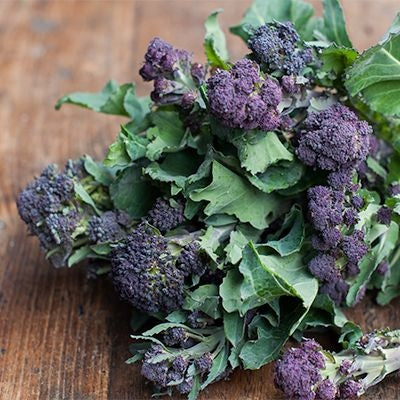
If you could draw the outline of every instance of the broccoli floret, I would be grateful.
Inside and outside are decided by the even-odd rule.
[[[340,225],[343,221],[343,212],[344,192],[335,190],[327,186],[316,186],[309,189],[307,193],[308,197],[308,206],[311,223],[312,223],[315,229],[322,232],[333,226]]]
[[[202,276],[206,270],[206,266],[205,261],[200,252],[200,246],[198,242],[191,242],[183,248],[177,260],[177,265],[182,271],[185,277],[191,275]]]
[[[253,33],[248,43],[249,48],[252,50],[254,57],[262,66],[267,72],[274,72],[287,75],[298,75],[307,65],[312,63],[314,59],[312,49],[306,46],[298,34],[294,26],[291,22],[272,22],[261,26]]]
[[[184,277],[179,268],[175,266],[173,258],[168,249],[168,243],[165,238],[154,233],[149,225],[142,223],[122,242],[118,244],[111,254],[112,274],[113,283],[120,297],[128,301],[138,309],[147,313],[152,313],[161,311],[170,312],[181,307],[183,300],[183,293]]]
[[[377,215],[377,219],[379,223],[387,225],[390,225],[392,215],[392,211],[389,207],[383,206],[378,210]]]
[[[352,235],[346,236],[343,239],[341,243],[341,248],[346,257],[349,262],[357,265],[368,251],[368,246],[364,242],[364,233],[359,230],[355,230]]]
[[[148,213],[146,220],[152,225],[158,229],[162,233],[164,233],[179,226],[184,221],[183,208],[183,204],[177,203],[174,207],[170,205],[167,201],[162,198],[157,198],[152,208]]]
[[[159,38],[154,38],[149,44],[145,57],[145,61],[139,72],[139,73],[145,81],[154,81],[154,88],[151,94],[151,99],[158,104],[180,104],[186,108],[192,105],[197,96],[197,92],[196,87],[200,85],[204,81],[205,73],[204,67],[200,64],[196,63],[192,63],[192,57],[187,51],[174,48],[174,47]]]
[[[212,362],[213,362],[212,358],[211,353],[207,352],[202,355],[199,359],[195,360],[194,364],[196,368],[197,371],[202,375],[203,375],[209,372],[212,366]]]
[[[336,104],[323,111],[310,113],[305,121],[298,140],[298,145],[296,152],[301,161],[305,164],[314,168],[329,171],[340,171],[347,169],[356,167],[360,162],[365,160],[369,151],[369,137],[372,129],[367,122],[359,120],[355,113],[346,107],[340,104]]]
[[[362,337],[353,348],[337,353],[331,353],[325,350],[315,340],[306,340],[297,348],[288,349],[277,363],[275,369],[275,385],[283,391],[288,398],[295,400],[343,400],[356,398],[363,394],[368,388],[382,380],[387,375],[399,369],[400,365],[398,361],[400,353],[399,338],[399,331],[378,331]]]
[[[174,327],[166,330],[163,335],[163,342],[168,346],[174,346],[178,345],[182,347],[184,347],[185,343],[188,341],[189,337],[186,330],[184,328],[178,327]]]
[[[44,169],[40,176],[27,185],[27,186],[20,194],[17,200],[17,208],[22,219],[28,226],[30,232],[38,237],[42,248],[47,251],[50,260],[54,266],[59,267],[65,265],[66,261],[71,253],[73,248],[73,240],[72,235],[79,222],[83,217],[83,212],[75,198],[74,179],[78,179],[84,174],[79,166],[70,162],[67,166],[65,172],[59,172],[57,165],[50,165]]]
[[[94,216],[89,220],[88,229],[88,235],[91,242],[96,243],[115,242],[123,238],[126,234],[126,230],[128,226],[130,221],[129,216],[125,213],[118,211],[107,211],[100,216]]]
[[[232,128],[242,128],[247,130],[259,128],[265,130],[273,130],[279,127],[281,120],[279,112],[277,107],[282,98],[282,92],[278,83],[268,77],[261,78],[258,66],[247,59],[242,59],[235,63],[230,71],[219,70],[207,80],[207,91],[211,113],[225,125]]]

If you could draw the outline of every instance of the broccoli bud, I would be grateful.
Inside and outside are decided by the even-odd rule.
[[[356,167],[360,162],[365,160],[369,152],[369,137],[372,132],[372,128],[364,121],[360,121],[354,112],[340,104],[335,104],[327,109],[317,113],[311,113],[305,121],[298,140],[298,147],[296,152],[300,160],[305,164],[314,168],[329,171],[340,171],[347,169]]]
[[[314,58],[311,48],[307,47],[300,38],[294,26],[291,22],[280,23],[275,21],[261,26],[253,33],[248,43],[249,48],[251,49],[257,62],[259,62],[266,71],[289,75],[297,75],[309,64],[313,62]]]
[[[275,385],[283,391],[288,398],[295,400],[310,400],[314,399],[327,400],[338,400],[353,399],[358,397],[367,391],[369,387],[381,381],[384,377],[400,368],[400,331],[377,331],[362,337],[357,343],[355,347],[338,353],[331,353],[324,350],[315,340],[306,340],[297,348],[292,348],[286,351],[276,365],[275,372]]]
[[[247,59],[237,61],[230,71],[219,70],[207,80],[207,89],[211,113],[225,125],[232,128],[242,128],[247,130],[254,129],[273,130],[279,127],[281,123],[281,118],[277,107],[282,98],[282,92],[280,86],[275,81],[268,77],[262,79],[258,66]]]
[[[117,245],[111,254],[112,274],[113,283],[120,297],[128,301],[138,309],[147,313],[153,313],[161,311],[169,312],[177,309],[182,305],[183,297],[184,276],[180,269],[176,267],[172,256],[168,249],[168,241],[163,237],[154,233],[149,225],[142,223],[122,242]]]
[[[155,227],[161,232],[164,233],[170,230],[175,228],[179,225],[184,221],[183,209],[183,205],[179,203],[174,207],[173,207],[165,200],[159,197],[152,208],[148,213],[146,218],[149,223]]]

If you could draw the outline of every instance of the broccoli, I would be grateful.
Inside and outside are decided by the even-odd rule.
[[[194,330],[181,325],[180,327],[169,328],[168,331],[175,330],[178,336],[190,337],[192,340],[189,347],[184,341],[185,346],[171,347],[165,347],[168,343],[160,341],[156,344],[153,343],[144,354],[141,372],[144,377],[153,383],[159,392],[172,394],[173,389],[182,394],[187,394],[192,390],[195,378],[201,382],[205,381],[215,359],[223,348],[225,343],[225,339],[224,332],[222,327],[217,327],[207,330],[207,332]],[[217,376],[215,380],[221,379],[221,376]],[[139,339],[146,339],[146,337],[140,336]],[[167,332],[167,336],[172,335]]]
[[[268,77],[262,78],[258,66],[248,59],[242,59],[235,63],[230,71],[219,70],[207,80],[207,90],[210,109],[211,113],[225,125],[231,128],[242,128],[246,130],[254,129],[271,130],[278,128],[281,122],[281,118],[277,107],[282,98],[282,92],[278,83]]]
[[[174,207],[170,205],[167,201],[161,198],[157,198],[154,205],[148,213],[146,219],[149,223],[155,227],[163,233],[175,228],[184,222],[183,207],[182,203],[177,203]]]
[[[248,47],[252,50],[255,60],[260,63],[263,69],[268,72],[272,72],[289,75],[299,75],[305,67],[314,61],[314,56],[311,48],[307,47],[300,38],[294,26],[291,22],[279,22],[275,21],[270,23],[263,25],[256,29],[248,41]]]
[[[139,73],[145,81],[154,81],[154,88],[151,94],[151,99],[158,104],[180,104],[186,108],[190,107],[194,102],[197,97],[197,87],[203,83],[205,75],[204,67],[200,64],[196,63],[192,63],[192,56],[185,50],[176,49],[168,43],[156,37],[149,44],[145,57],[145,61],[139,72]]]
[[[300,132],[299,131],[298,145],[296,152],[300,160],[305,164],[314,168],[329,171],[341,171],[346,169],[355,168],[360,162],[365,160],[369,152],[369,140],[372,129],[367,122],[359,120],[355,113],[345,106],[338,103],[330,107],[323,111],[310,113],[306,119]]]
[[[46,251],[50,262],[57,268],[65,265],[74,248],[75,232],[79,228],[79,224],[95,212],[79,199],[75,191],[75,182],[81,182],[87,176],[80,161],[69,161],[66,166],[64,172],[60,172],[55,164],[49,165],[42,171],[41,175],[32,181],[19,195],[17,201],[17,208],[22,219],[28,226],[30,233],[38,237],[42,248]]]
[[[118,211],[106,211],[100,216],[94,216],[89,220],[88,227],[88,235],[91,242],[95,243],[116,242],[123,238],[126,234],[126,230],[129,226],[131,222],[130,217],[126,213]]]
[[[275,371],[275,385],[291,400],[310,400],[314,399],[327,400],[344,400],[357,398],[364,393],[372,386],[381,381],[384,377],[400,368],[400,331],[383,330],[374,332],[361,338],[354,347],[339,353],[332,353],[325,350],[314,340],[306,340],[297,348],[288,349],[276,364]]]
[[[176,267],[172,256],[168,248],[168,241],[163,237],[155,233],[149,225],[142,223],[123,241],[118,244],[111,253],[112,277],[114,285],[121,298],[127,300],[138,309],[147,313],[153,313],[161,311],[169,312],[180,308],[183,302],[183,295],[184,277],[181,271]]]
[[[195,239],[196,233],[177,237],[165,238],[144,220],[124,239],[116,244],[111,254],[111,269],[113,282],[116,290],[122,299],[126,300],[140,310],[147,313],[170,312],[179,309],[183,302],[185,277],[189,275],[178,262],[187,245],[179,246],[180,241],[185,242]],[[194,275],[198,272],[203,273],[206,268],[205,259],[202,267],[197,265],[198,270],[190,272]],[[192,258],[197,261],[197,256],[193,253]],[[191,246],[193,252],[197,251]]]

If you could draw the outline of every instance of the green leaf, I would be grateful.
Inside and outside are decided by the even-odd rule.
[[[215,319],[220,318],[221,314],[219,308],[219,302],[218,287],[213,284],[209,284],[201,286],[192,292],[187,294],[184,301],[182,308],[189,311],[200,310]]]
[[[159,109],[152,114],[151,118],[155,126],[147,131],[147,138],[152,141],[147,147],[146,156],[152,161],[157,160],[163,152],[174,152],[179,150],[184,144],[185,130],[181,119],[178,112]]]
[[[225,248],[226,258],[229,263],[234,264],[238,263],[242,257],[242,251],[245,247],[250,241],[255,242],[258,240],[261,233],[260,231],[255,229],[248,225],[242,224],[237,227],[235,231],[231,232],[229,244]]]
[[[126,111],[133,120],[135,124],[139,124],[145,117],[150,111],[150,106],[152,102],[148,96],[144,97],[136,97],[134,87],[131,87],[127,92],[124,98],[123,103],[124,107]]]
[[[222,283],[220,286],[220,295],[222,299],[223,308],[229,313],[232,313],[236,311],[241,309],[242,301],[240,295],[240,288],[243,281],[243,277],[236,268],[231,270],[229,270],[224,278]]]
[[[361,95],[365,103],[373,110],[388,116],[400,116],[400,32],[394,34],[387,34],[384,41],[373,47],[368,50],[358,58],[348,72],[347,79],[345,85],[351,96]],[[400,18],[397,23],[400,30]],[[395,24],[392,28],[394,30]]]
[[[226,39],[224,33],[220,27],[218,20],[218,14],[223,11],[220,9],[213,12],[207,19],[205,23],[206,33],[204,41],[204,47],[207,58],[211,66],[220,68],[224,69],[228,69],[227,61],[229,60],[229,56],[228,51],[226,45]]]
[[[144,169],[144,173],[149,175],[154,180],[170,183],[175,183],[180,188],[184,187],[188,177],[196,172],[200,164],[200,160],[196,153],[191,151],[184,151],[172,154],[168,154],[165,158],[162,163],[153,162]]]
[[[115,177],[112,171],[104,165],[102,163],[94,161],[90,156],[86,155],[84,157],[84,165],[85,169],[89,174],[93,176],[96,181],[108,187],[113,181]]]
[[[323,0],[323,19],[324,23],[323,32],[329,40],[339,46],[343,46],[351,48],[352,44],[349,38],[346,30],[344,17],[342,8],[340,4],[339,0]]]
[[[206,387],[216,379],[224,372],[226,371],[228,362],[229,350],[227,345],[225,345],[213,361],[213,363],[206,380],[201,386],[202,391],[205,387]]]
[[[312,36],[312,16],[314,12],[313,7],[309,4],[300,0],[254,0],[239,24],[230,28],[232,33],[241,37],[246,43],[251,35],[252,28],[256,28],[274,20],[281,22],[289,21],[293,22],[297,30],[304,40],[310,40]]]
[[[225,337],[226,337],[234,347],[238,346],[242,340],[244,335],[244,317],[243,319],[237,311],[233,313],[224,313],[224,319],[223,317]]]
[[[111,80],[104,87],[99,93],[78,92],[69,94],[59,99],[55,107],[58,111],[63,104],[73,104],[99,112],[116,115],[130,116],[124,106],[124,98],[129,90],[134,92],[134,86],[130,83],[119,86],[116,82]]]
[[[277,358],[283,346],[299,323],[304,316],[305,310],[299,302],[285,306],[286,311],[278,327],[273,327],[265,322],[264,328],[259,330],[259,336],[256,340],[252,340],[245,343],[240,352],[240,358],[245,369],[259,369],[260,367]]]
[[[384,233],[380,235],[378,243],[373,248],[368,255],[363,258],[360,264],[360,272],[351,284],[346,300],[347,305],[352,306],[357,302],[357,299],[360,292],[368,283],[373,273],[381,261],[389,256],[396,246],[399,235],[399,228],[398,224],[392,221],[389,227],[379,226],[381,227],[380,232],[384,227]],[[376,240],[376,234],[371,235],[370,241],[372,242]]]
[[[380,163],[370,156],[367,159],[367,165],[373,172],[379,176],[384,180],[388,179],[387,178],[388,173],[387,172],[385,169]]]
[[[75,250],[68,259],[68,264],[67,262],[68,267],[70,267],[82,261],[92,255],[93,255],[93,252],[90,246],[84,246]]]
[[[295,159],[294,161],[290,162],[285,161],[281,162],[277,165],[270,166],[264,173],[253,175],[248,174],[247,178],[251,184],[260,190],[266,193],[270,193],[275,191],[289,188],[297,184],[302,177],[305,170],[304,165]]]
[[[265,132],[253,131],[245,134],[234,140],[234,144],[238,149],[238,154],[241,166],[247,170],[252,174],[262,173],[265,172],[268,167],[282,160],[292,161],[294,157],[281,142],[275,132]]]
[[[221,214],[235,215],[241,222],[247,222],[257,229],[265,229],[269,224],[282,210],[281,204],[278,196],[271,194],[266,194],[261,192],[251,185],[244,179],[216,161],[212,163],[212,173],[213,179],[210,185],[202,189],[195,190],[190,194],[190,198],[194,201],[207,201],[209,202],[204,211],[206,215]]]
[[[132,217],[137,219],[145,216],[152,205],[157,195],[154,189],[147,181],[143,179],[140,167],[136,165],[125,169],[111,185],[110,188],[110,195],[114,205],[118,209],[125,211]]]
[[[234,228],[235,224],[231,224],[215,227],[210,225],[206,230],[204,234],[200,236],[199,240],[201,249],[205,251],[208,256],[216,263],[218,263],[218,259],[219,257],[217,253],[218,249],[225,240],[229,237],[230,233]]]
[[[277,251],[281,256],[286,256],[294,253],[300,250],[304,239],[305,233],[304,221],[303,214],[301,210],[298,206],[294,206],[291,210],[286,216],[281,228],[278,233],[278,237],[274,240],[269,240],[266,244],[266,246],[270,247]],[[282,238],[281,233],[287,233]]]
[[[101,215],[101,211],[99,210],[91,197],[84,187],[80,182],[74,182],[74,186],[75,194],[85,203],[91,206],[95,212],[99,215]]]

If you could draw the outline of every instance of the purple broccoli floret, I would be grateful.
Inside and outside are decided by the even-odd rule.
[[[381,381],[384,377],[400,368],[399,358],[400,352],[399,339],[400,331],[377,331],[363,337],[352,347],[337,353],[332,353],[325,350],[314,340],[306,340],[297,348],[291,348],[287,350],[276,364],[275,371],[275,383],[278,388],[283,391],[287,398],[293,400],[347,400],[354,399],[362,395],[370,387]]]
[[[356,210],[361,210],[361,209],[364,205],[364,201],[362,197],[358,195],[355,195],[351,197],[351,202],[353,206],[354,206]]]
[[[300,38],[294,26],[291,22],[272,22],[258,27],[249,40],[248,45],[252,52],[257,62],[261,64],[262,68],[269,72],[274,72],[289,75],[297,75],[309,64],[314,60],[314,57],[311,48],[307,47]]]
[[[17,202],[17,208],[22,219],[28,226],[30,233],[38,237],[42,248],[50,253],[49,259],[54,266],[59,267],[64,266],[73,249],[73,239],[72,235],[85,213],[82,207],[75,195],[74,180],[79,180],[83,173],[77,163],[70,162],[64,172],[59,172],[57,165],[50,165],[44,169],[40,176],[27,185],[27,186],[19,195]],[[79,176],[74,176],[73,173],[79,173]]]
[[[319,112],[310,113],[303,125],[298,141],[298,145],[296,152],[301,161],[305,164],[314,168],[329,171],[338,171],[355,167],[362,161],[366,159],[369,151],[369,136],[372,131],[371,127],[364,121],[360,121],[354,112],[340,104],[336,104],[323,111]]]
[[[333,226],[340,225],[343,220],[343,209],[344,193],[341,191],[334,190],[326,186],[316,186],[309,189],[307,193],[308,197],[308,207],[311,221],[316,230],[321,231],[321,232]]]
[[[184,276],[174,263],[173,258],[167,247],[168,242],[165,238],[154,233],[150,226],[143,223],[134,230],[124,241],[118,244],[111,254],[112,272],[112,277],[115,288],[119,295],[140,310],[148,313],[152,313],[161,311],[168,312],[178,309],[182,305],[183,297]]]
[[[203,67],[197,63],[192,63],[192,57],[187,51],[174,48],[173,46],[159,38],[154,38],[149,44],[145,57],[145,61],[139,72],[139,73],[145,81],[154,81],[154,88],[151,94],[151,99],[158,104],[180,104],[186,108],[193,104],[197,96],[197,92],[196,88],[204,81],[205,71]],[[194,97],[193,101],[189,102],[189,96],[191,99]]]
[[[145,353],[143,362],[141,370],[141,374],[147,379],[151,381],[158,386],[163,387],[167,384],[168,363],[167,361],[151,362],[153,358],[160,355],[164,353],[164,348],[160,345],[152,345],[150,349]]]
[[[183,248],[177,260],[177,265],[182,271],[185,276],[193,275],[202,276],[207,268],[205,261],[200,252],[200,246],[198,242],[191,242]]]
[[[163,335],[163,342],[168,346],[174,346],[179,345],[180,347],[184,347],[184,345],[188,340],[188,336],[187,332],[184,328],[178,327],[174,327],[166,330]]]
[[[89,220],[88,233],[89,239],[94,243],[116,242],[121,239],[126,235],[127,221],[130,219],[123,215],[124,213],[117,211],[108,211],[99,216],[94,216]]]
[[[170,205],[168,201],[167,201],[162,198],[158,198],[152,208],[148,213],[146,219],[150,224],[159,229],[161,233],[164,233],[179,226],[184,220],[183,209],[183,204],[177,203],[174,207]]]
[[[389,207],[383,206],[378,210],[377,215],[377,219],[379,223],[387,225],[390,225],[391,221],[392,214],[392,210]]]
[[[201,357],[196,360],[195,360],[194,364],[197,371],[202,375],[203,375],[209,372],[212,366],[213,362],[213,360],[210,352],[205,352]]]
[[[389,192],[390,196],[396,196],[400,194],[400,184],[396,183],[392,183],[389,188]]]
[[[293,75],[286,75],[281,78],[281,84],[283,91],[290,95],[294,95],[300,91],[300,87],[296,82],[296,77]]]
[[[268,77],[262,79],[258,66],[247,59],[237,61],[230,71],[219,70],[207,80],[207,91],[211,113],[225,125],[232,128],[242,128],[246,130],[254,129],[271,130],[278,128],[281,122],[279,112],[277,107],[282,98],[282,93],[278,83]]]
[[[368,247],[364,240],[364,235],[362,231],[356,230],[352,235],[344,237],[341,243],[341,248],[346,257],[349,262],[354,264],[358,264],[368,251]]]

